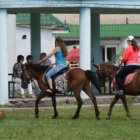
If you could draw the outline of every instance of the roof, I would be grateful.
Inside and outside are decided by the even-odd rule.
[[[125,37],[129,35],[132,35],[136,37],[140,37],[140,24],[101,24],[100,27],[100,36],[101,38],[118,37]],[[80,30],[80,29],[79,25],[69,25],[70,32],[68,34],[62,35],[61,36],[66,39],[75,38],[75,39],[79,38]]]
[[[132,13],[139,14],[140,12],[140,1],[138,0],[97,0],[0,0],[0,9],[7,9],[8,13],[20,13],[18,12],[24,13],[22,12],[28,13],[26,12],[31,13],[35,12],[42,13],[48,12],[49,13],[79,13],[81,9],[82,8],[86,7],[91,9],[91,13],[108,14],[128,14]]]
[[[40,19],[41,26],[45,26],[52,27],[54,29],[63,29],[67,30],[70,28],[54,16],[51,14],[46,13],[42,13],[40,17],[41,21]],[[16,16],[16,23],[19,25],[30,25],[30,14],[28,13],[18,13]]]
[[[100,36],[103,37],[125,37],[129,35],[138,36],[140,36],[140,24],[115,24],[117,25],[111,24],[112,25],[107,24],[109,25],[101,25],[100,28],[101,29],[100,32]]]

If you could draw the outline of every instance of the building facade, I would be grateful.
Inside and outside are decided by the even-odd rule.
[[[13,14],[9,14],[8,17],[8,73],[12,73],[12,69],[14,64],[17,60],[17,56],[21,54],[22,55],[24,56],[24,64],[26,61],[26,57],[27,55],[31,55],[31,36],[30,19],[29,14],[16,14],[18,15]],[[40,52],[46,52],[47,54],[50,53],[55,46],[55,37],[62,34],[68,33],[68,31],[67,26],[66,26],[60,21],[52,15],[50,14],[43,14],[41,17],[41,31],[40,29],[41,35],[41,48]],[[51,57],[51,61],[54,62],[56,58],[52,57]],[[38,60],[39,58],[39,53],[38,55]],[[37,61],[35,60],[34,62],[36,63]]]

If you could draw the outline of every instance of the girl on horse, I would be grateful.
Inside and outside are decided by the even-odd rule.
[[[55,41],[55,47],[52,52],[45,57],[41,60],[38,62],[40,63],[46,60],[52,56],[55,55],[56,61],[56,66],[52,68],[52,69],[47,72],[46,77],[47,80],[49,85],[49,89],[44,90],[47,91],[47,92],[52,93],[53,90],[52,81],[51,77],[57,73],[64,68],[67,67],[66,60],[66,58],[65,58],[67,55],[67,49],[65,43],[64,43],[62,38],[61,37],[57,37]]]
[[[116,89],[116,93],[121,94],[123,93],[123,80],[127,75],[140,68],[140,65],[138,59],[138,53],[139,51],[138,46],[134,37],[130,35],[130,36],[127,37],[127,40],[128,46],[125,51],[123,57],[121,61],[121,63],[124,63],[125,65],[125,67],[120,70],[116,75],[116,79],[118,86],[117,91]]]

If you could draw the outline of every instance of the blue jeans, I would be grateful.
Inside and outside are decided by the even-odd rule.
[[[57,64],[56,66],[52,68],[48,73],[47,71],[46,78],[47,80],[52,79],[50,78],[64,68],[68,66],[67,65],[61,64]]]

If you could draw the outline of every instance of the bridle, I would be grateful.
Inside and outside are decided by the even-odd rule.
[[[105,74],[105,70],[106,69],[101,69],[101,64],[97,65],[96,69],[96,73],[99,79],[100,75],[99,77],[98,72],[100,72],[102,70],[103,76],[104,74],[103,78],[102,78],[98,81],[102,82],[106,80],[107,78],[108,80],[108,76]]]
[[[25,71],[23,72],[26,77],[27,80],[23,80],[23,82],[28,83],[30,83],[30,81],[32,77],[33,76],[29,76]]]

